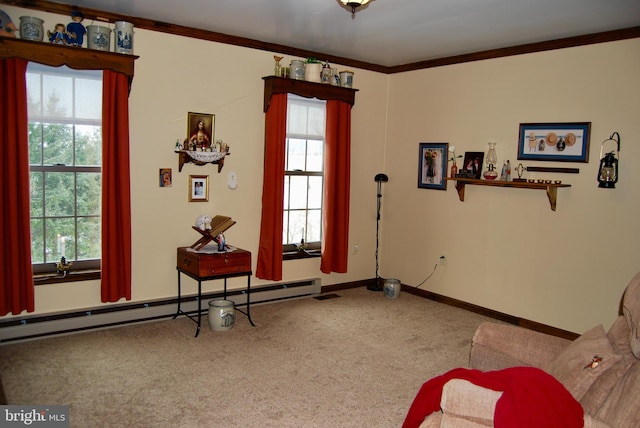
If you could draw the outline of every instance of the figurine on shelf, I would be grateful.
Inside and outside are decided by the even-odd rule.
[[[175,144],[175,148],[174,151],[177,152],[181,151],[183,148],[182,144],[181,144],[179,139],[178,138]]]
[[[15,38],[16,34],[17,28],[10,18],[5,12],[0,10],[0,36],[7,37],[11,37]]]
[[[64,24],[57,23],[53,32],[48,30],[47,34],[49,38],[49,42],[53,44],[66,45],[67,43],[67,35]]]
[[[72,22],[67,25],[67,41],[69,45],[82,47],[84,40],[84,36],[86,33],[86,29],[82,23],[84,16],[82,12],[78,11],[73,11],[71,14]]]
[[[226,250],[226,243],[224,235],[221,232],[216,238],[215,240],[218,244],[218,251],[222,252]]]

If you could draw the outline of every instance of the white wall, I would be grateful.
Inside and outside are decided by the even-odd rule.
[[[422,288],[499,311],[579,333],[602,322],[607,328],[615,317],[623,289],[640,267],[639,227],[640,209],[640,171],[635,167],[640,156],[640,104],[640,39],[623,41],[470,63],[393,75],[390,80],[388,140],[385,169],[391,179],[384,189],[382,275],[398,277],[406,284],[417,285],[432,272],[440,254],[447,254],[448,267],[439,269]],[[584,122],[591,122],[590,163],[522,162],[525,166],[579,167],[580,174],[525,173],[526,178],[560,179],[573,187],[558,190],[557,212],[551,211],[545,192],[538,190],[467,186],[465,202],[461,202],[451,181],[446,191],[417,189],[418,142],[447,142],[456,146],[457,153],[487,150],[487,141],[496,140],[500,166],[508,158],[514,169],[517,165],[518,124],[530,122]],[[601,143],[615,131],[621,134],[620,181],[614,190],[598,189],[596,179]]]
[[[262,77],[273,73],[273,53],[142,30],[134,29],[134,54],[141,57],[135,62],[135,75],[129,101],[130,115],[133,263],[132,302],[174,297],[177,293],[176,247],[190,245],[201,237],[191,227],[198,216],[205,213],[231,216],[238,223],[225,233],[228,243],[251,251],[254,272],[256,264],[261,211],[264,126]],[[284,262],[283,281],[321,277],[323,286],[375,277],[375,174],[382,170],[384,145],[388,79],[386,75],[355,69],[354,86],[359,90],[352,113],[352,184],[350,246],[359,245],[359,253],[350,255],[348,273],[325,275],[319,271],[320,258]],[[215,114],[215,137],[229,144],[231,153],[219,175],[216,165],[198,166],[189,163],[178,173],[178,156],[173,152],[176,140],[186,137],[188,111]],[[35,299],[36,315],[65,310],[100,306],[99,281],[37,285]],[[209,203],[188,202],[188,177],[192,175],[209,175],[210,187]],[[40,16],[45,20],[45,30],[54,26],[56,22],[68,23],[69,18],[7,6],[4,9],[17,23],[22,15]],[[158,186],[159,168],[173,168],[173,187],[164,189]],[[236,171],[238,178],[238,188],[232,191],[226,186],[229,171]],[[222,289],[222,280],[203,283],[203,291]],[[229,279],[229,286],[245,286],[245,279]],[[186,278],[187,292],[196,292],[196,283]],[[268,283],[253,277],[252,286]],[[283,65],[295,58],[285,57]]]

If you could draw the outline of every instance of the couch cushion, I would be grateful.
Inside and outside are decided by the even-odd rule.
[[[630,346],[632,351],[636,358],[640,359],[640,273],[636,274],[627,287],[623,299],[622,310],[631,331],[630,336]]]
[[[569,390],[576,400],[580,401],[598,377],[621,360],[621,356],[614,351],[602,325],[591,329],[583,334],[558,355],[554,361],[544,366],[543,369],[554,376]],[[591,366],[587,366],[597,355],[601,360]]]
[[[599,419],[616,428],[640,428],[640,362],[636,362],[630,367],[622,378],[617,384],[606,401],[595,416]]]

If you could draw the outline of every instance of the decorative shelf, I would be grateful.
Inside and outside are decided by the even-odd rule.
[[[285,93],[290,93],[309,98],[315,97],[324,100],[339,100],[347,103],[353,106],[355,103],[355,94],[358,90],[357,89],[347,88],[326,84],[273,76],[263,77],[264,83],[264,100],[263,111],[267,112],[272,94]]]
[[[445,180],[452,181],[456,181],[455,185],[459,196],[460,201],[464,201],[465,191],[465,185],[471,185],[518,188],[527,189],[537,189],[546,191],[550,204],[551,210],[556,211],[557,189],[563,187],[571,187],[571,184],[553,183],[537,183],[508,181],[472,179],[464,178],[445,178]]]
[[[179,172],[181,172],[184,164],[187,163],[193,163],[200,166],[208,164],[218,164],[218,173],[220,173],[224,165],[224,161],[225,157],[230,155],[230,153],[210,152],[194,152],[185,150],[181,150],[176,152],[179,156]]]

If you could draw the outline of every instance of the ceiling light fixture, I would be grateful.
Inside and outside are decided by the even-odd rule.
[[[371,0],[340,0],[340,1],[344,6],[352,8],[351,9],[352,15],[352,19],[354,19],[356,10],[358,8],[361,6],[365,5]]]

